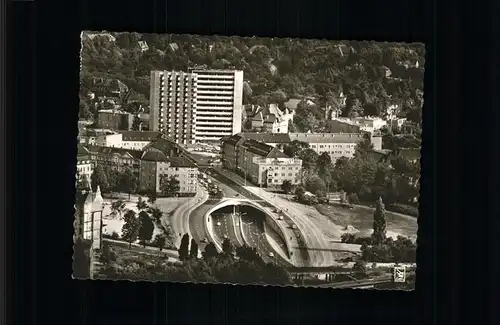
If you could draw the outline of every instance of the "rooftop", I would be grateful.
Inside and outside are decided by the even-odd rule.
[[[94,136],[107,135],[118,134],[115,131],[107,129],[86,129],[82,130],[82,136]]]
[[[162,152],[158,151],[145,151],[144,153],[143,151],[141,158],[139,159],[146,161],[168,161],[168,157]]]
[[[308,143],[356,143],[363,140],[365,138],[363,134],[353,133],[355,134],[349,133],[288,133],[289,136],[292,141],[295,140]]]
[[[249,132],[245,132],[247,133],[238,133],[237,135],[242,137],[246,139],[250,139],[266,143],[290,143],[291,141],[289,134],[283,133],[262,133],[254,132],[256,133]]]
[[[299,104],[302,100],[303,99],[296,99],[292,98],[285,102],[285,105],[288,109],[293,110],[297,109],[297,108]]]
[[[290,158],[282,152],[276,148],[261,142],[252,139],[248,139],[241,145],[247,150],[259,156],[267,158]]]
[[[91,212],[102,211],[102,198],[101,194],[100,189],[98,186],[97,189],[94,193],[90,188],[87,190],[82,190],[84,191],[77,190],[75,199],[75,203],[78,208],[80,208],[84,206],[85,205],[91,205]]]
[[[235,146],[243,142],[244,138],[241,134],[239,134],[233,135],[229,137],[224,137],[226,138],[221,139],[224,144],[227,144]]]
[[[115,155],[120,156],[124,158],[128,158],[139,159],[141,158],[143,152],[138,150],[124,149],[125,148],[106,147],[89,145],[85,147],[91,152],[91,153],[109,155]]]
[[[77,153],[77,157],[79,157],[86,156],[90,154],[89,150],[83,145],[79,144],[78,146]]]
[[[120,132],[123,136],[123,141],[152,141],[160,137],[161,133],[156,131],[122,131]]]
[[[153,141],[146,147],[156,149],[168,155],[173,151],[171,150],[182,150],[182,148],[173,141],[165,138],[159,137]]]
[[[265,120],[264,122],[267,123],[275,123],[277,119],[278,118],[274,115],[268,115]]]
[[[262,112],[260,112],[256,114],[255,115],[253,118],[254,121],[263,121],[263,117]]]
[[[131,114],[129,113],[124,111],[111,109],[102,109],[104,110],[99,110],[98,113],[106,113],[117,114],[121,114],[125,115],[126,114]]]
[[[179,167],[192,168],[196,167],[196,165],[184,157],[171,157],[168,159],[170,162],[172,167]]]

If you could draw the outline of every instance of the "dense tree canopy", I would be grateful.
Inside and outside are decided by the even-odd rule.
[[[121,33],[110,33],[117,38],[114,42],[103,36],[83,37],[82,46],[81,94],[82,100],[80,111],[82,117],[89,115],[93,108],[87,104],[86,95],[92,88],[93,78],[100,77],[118,79],[134,91],[137,101],[148,103],[151,70],[186,70],[190,66],[204,65],[210,68],[233,68],[243,70],[245,80],[244,97],[245,103],[264,104],[271,102],[282,103],[289,98],[297,96],[315,96],[321,106],[326,104],[337,106],[340,92],[346,95],[346,106],[342,114],[346,116],[354,116],[360,114],[376,114],[390,103],[401,105],[406,116],[419,122],[421,113],[425,48],[422,44],[380,43],[353,41],[335,41],[280,38],[251,38],[185,35]],[[138,44],[139,40],[147,41],[149,49],[143,52]],[[310,121],[323,119],[314,112],[307,112]],[[317,123],[304,124],[309,128],[321,128]]]

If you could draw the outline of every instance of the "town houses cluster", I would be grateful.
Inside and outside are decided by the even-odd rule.
[[[121,111],[120,96],[128,96],[131,92],[123,83],[99,81],[96,92],[87,95],[93,98],[99,93],[98,103],[107,102],[108,108],[99,110],[93,127],[82,125],[78,139],[79,144],[77,162],[78,178],[90,178],[97,163],[119,172],[129,167],[137,178],[139,189],[160,192],[160,181],[165,175],[178,178],[180,182],[179,196],[196,194],[198,166],[187,149],[201,143],[215,144],[221,148],[219,157],[225,168],[245,173],[248,180],[259,186],[280,186],[286,179],[293,184],[300,184],[302,161],[295,157],[289,157],[282,151],[285,145],[297,141],[306,143],[319,154],[327,153],[333,162],[342,157],[352,158],[357,144],[367,138],[372,141],[374,153],[384,154],[380,129],[389,124],[402,125],[405,121],[396,118],[392,113],[396,107],[387,108],[389,118],[371,117],[339,118],[339,108],[325,107],[325,118],[331,121],[335,132],[325,133],[289,133],[298,104],[314,105],[313,98],[290,98],[283,109],[273,102],[265,106],[253,105],[242,105],[243,71],[229,70],[214,70],[197,67],[184,72],[174,71],[151,71],[149,108],[145,114],[142,106],[136,114]],[[251,129],[260,132],[242,132],[242,123],[247,123]],[[338,97],[341,104],[346,100],[342,92]]]

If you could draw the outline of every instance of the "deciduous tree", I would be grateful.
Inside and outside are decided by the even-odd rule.
[[[101,191],[107,191],[109,187],[108,179],[101,164],[97,164],[95,167],[93,172],[91,176],[91,180],[92,190],[95,191],[99,185]]]
[[[293,187],[293,185],[290,180],[284,180],[281,186],[282,191],[286,194],[290,193],[292,191]]]
[[[189,256],[189,249],[190,239],[188,234],[184,234],[181,240],[181,244],[178,250],[179,255],[179,259],[182,261],[186,260]]]
[[[375,245],[379,245],[385,242],[386,238],[386,228],[387,224],[385,212],[385,207],[380,196],[376,204],[376,209],[374,213],[372,241]]]
[[[144,248],[145,246],[146,248],[146,242],[151,240],[153,235],[154,229],[154,225],[153,221],[149,215],[145,211],[141,211],[139,214],[140,228],[139,227],[138,237],[141,242],[142,242]]]
[[[193,239],[191,239],[191,242],[189,256],[192,258],[197,258],[198,256],[198,246],[197,242]]]
[[[121,199],[117,199],[119,200],[112,202],[111,206],[112,214],[117,215],[121,218],[126,205]]]
[[[139,211],[143,211],[147,209],[148,209],[148,205],[147,205],[146,201],[143,200],[142,197],[139,197],[136,206]]]
[[[124,223],[122,227],[122,237],[125,241],[129,243],[129,249],[131,249],[132,243],[136,241],[138,237],[139,233],[140,225],[141,225],[137,217],[136,218],[136,214],[133,210],[129,210],[125,213],[124,218]]]
[[[208,261],[212,259],[218,255],[218,252],[216,247],[214,243],[208,243],[205,247],[203,254],[203,258]]]
[[[180,183],[178,179],[174,176],[172,176],[168,177],[164,175],[161,179],[161,191],[167,196],[173,196],[179,192],[180,190]]]
[[[130,168],[126,168],[122,174],[121,175],[119,185],[121,190],[129,194],[129,198],[130,200],[130,195],[136,191],[137,187],[137,177],[132,171]]]

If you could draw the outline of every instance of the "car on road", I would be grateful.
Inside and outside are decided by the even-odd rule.
[[[272,258],[273,256],[274,258],[274,253],[271,252],[267,255]]]
[[[207,243],[208,242],[207,238],[204,238],[200,241],[203,243]]]
[[[278,219],[279,220],[283,220],[284,219],[283,216],[279,216]]]

